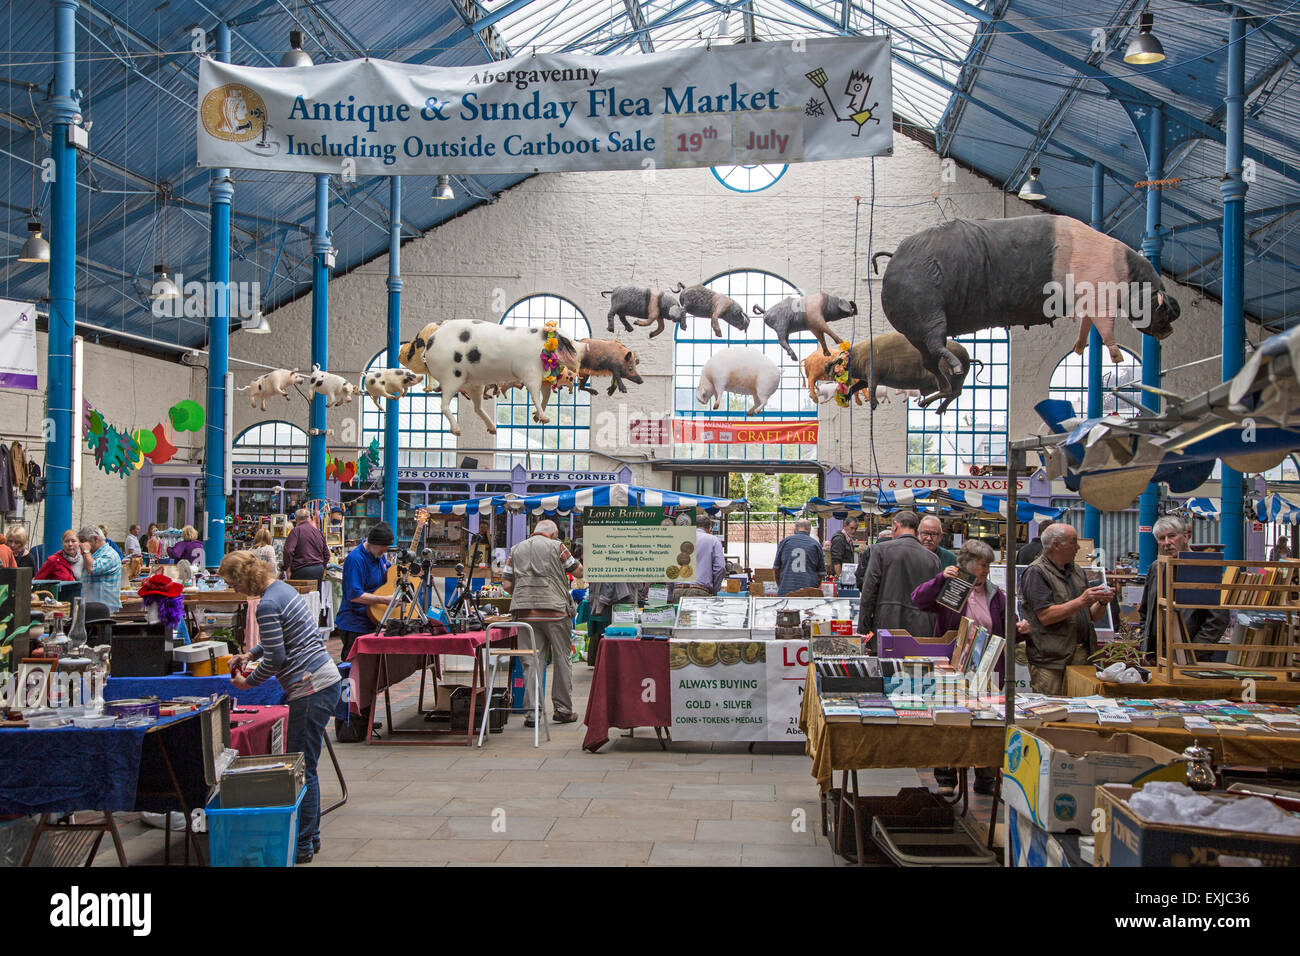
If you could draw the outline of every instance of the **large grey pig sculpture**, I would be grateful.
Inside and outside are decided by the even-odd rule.
[[[954,220],[910,236],[892,253],[880,253],[872,259],[892,255],[881,286],[882,307],[890,324],[920,351],[926,368],[951,392],[950,375],[964,375],[964,366],[946,345],[948,339],[988,328],[1050,324],[1057,318],[1084,315],[1074,351],[1082,353],[1091,326],[1095,324],[1115,363],[1121,361],[1114,339],[1114,316],[1125,316],[1140,332],[1164,339],[1181,312],[1178,302],[1164,290],[1160,276],[1146,259],[1125,244],[1066,216],[1037,215],[995,220]]]

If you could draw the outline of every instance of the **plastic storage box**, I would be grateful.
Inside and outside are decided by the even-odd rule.
[[[214,867],[285,867],[295,865],[299,810],[306,788],[299,791],[294,804],[280,807],[222,808],[220,792],[206,805],[209,839],[209,864]]]

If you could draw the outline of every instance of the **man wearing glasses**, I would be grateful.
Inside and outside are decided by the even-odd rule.
[[[944,530],[940,519],[934,516],[925,516],[920,522],[918,530],[918,538],[921,544],[939,557],[944,568],[958,564],[955,554],[947,548],[942,547],[940,543],[944,534]]]

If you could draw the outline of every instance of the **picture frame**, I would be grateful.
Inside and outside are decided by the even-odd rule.
[[[23,658],[20,663],[17,680],[11,694],[10,707],[22,710],[42,708],[48,704],[49,680],[54,668],[55,660],[45,658]]]

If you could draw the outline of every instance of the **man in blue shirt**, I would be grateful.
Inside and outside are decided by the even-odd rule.
[[[85,526],[78,534],[83,563],[83,571],[81,577],[83,597],[87,603],[95,602],[104,604],[112,614],[121,609],[121,583],[122,567],[121,560],[114,548],[109,547],[102,530],[93,526]]]
[[[774,566],[778,587],[778,594],[783,596],[803,588],[819,588],[826,571],[824,554],[821,544],[811,536],[811,522],[807,519],[800,519],[795,522],[795,533],[782,540],[777,549]]]
[[[375,624],[368,615],[369,605],[387,605],[389,598],[372,593],[385,582],[389,565],[384,555],[394,541],[393,531],[387,523],[379,522],[370,531],[365,542],[354,548],[348,555],[343,564],[342,605],[336,617],[336,630],[340,632],[342,640],[342,659],[347,660],[352,644],[358,636],[374,633]]]

